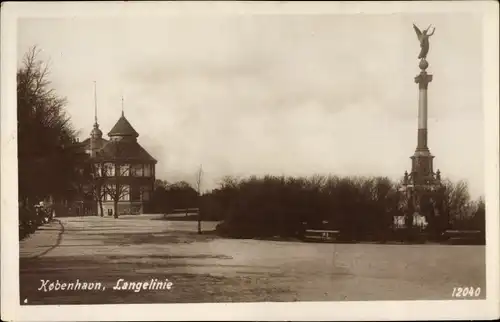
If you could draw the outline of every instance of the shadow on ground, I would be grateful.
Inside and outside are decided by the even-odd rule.
[[[59,259],[55,258],[47,259],[26,259],[21,261],[21,272],[23,276],[21,283],[21,304],[36,305],[49,304],[88,304],[181,303],[230,302],[235,298],[241,298],[244,302],[267,301],[292,301],[296,298],[289,288],[276,286],[272,280],[279,276],[275,274],[255,273],[251,276],[237,276],[229,277],[183,272],[171,273],[172,268],[181,268],[186,267],[182,260],[193,259],[214,259],[225,260],[226,256],[196,255],[192,256],[143,256],[140,263],[133,257],[108,256],[105,258],[83,259],[79,257]],[[132,290],[113,290],[119,279],[130,282],[149,282],[155,279],[172,281],[173,285],[172,290],[143,290],[139,292]],[[43,291],[42,280],[64,283],[81,281],[102,283],[102,289],[87,291]],[[148,274],[137,274],[143,269],[147,269]],[[153,263],[153,259],[160,260]],[[28,303],[23,303],[25,298]],[[175,262],[170,261],[175,258]]]
[[[198,234],[194,232],[176,231],[168,231],[170,232],[156,233],[128,233],[124,234],[118,233],[107,233],[101,234],[107,238],[104,239],[106,244],[130,245],[141,244],[160,244],[183,243],[207,242],[219,237],[216,236],[214,232],[205,232],[202,234]]]

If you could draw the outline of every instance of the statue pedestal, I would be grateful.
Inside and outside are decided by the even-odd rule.
[[[428,184],[414,184],[412,180],[403,185],[403,208],[405,216],[404,227],[410,235],[417,232],[428,234],[431,239],[438,240],[444,231],[448,226],[448,219],[444,210],[444,187],[439,180],[434,177],[432,181]]]

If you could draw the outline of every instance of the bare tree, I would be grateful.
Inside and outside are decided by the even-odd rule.
[[[201,225],[201,207],[200,203],[201,199],[201,184],[203,173],[202,165],[200,165],[200,167],[198,171],[196,181],[196,185],[198,197],[198,234],[202,234]]]
[[[452,222],[464,220],[468,215],[470,211],[470,195],[469,195],[467,182],[462,180],[455,183],[448,180],[444,180],[444,188],[445,186],[444,195],[444,209],[451,221]]]
[[[104,216],[103,203],[102,203],[105,195],[105,191],[103,187],[102,167],[102,163],[91,163],[92,175],[92,179],[91,188],[94,200],[96,201],[98,207],[97,212],[102,217]]]
[[[130,167],[125,166],[118,163],[107,162],[103,164],[103,178],[107,179],[102,186],[105,194],[107,194],[112,199],[113,203],[113,214],[114,218],[118,218],[118,204],[126,195],[130,196],[130,185],[122,182],[122,178],[129,175]]]
[[[76,134],[65,111],[66,101],[64,97],[60,97],[51,86],[49,78],[49,64],[38,59],[40,51],[36,46],[31,48],[25,55],[21,66],[17,71],[17,112],[19,184],[19,201],[26,205],[35,203],[48,197],[53,197],[60,200],[64,199],[69,200],[74,189],[75,181],[79,180],[76,165],[80,162],[79,157],[72,148]]]

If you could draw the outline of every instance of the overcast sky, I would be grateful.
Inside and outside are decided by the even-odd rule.
[[[432,23],[436,28],[430,47],[428,72],[435,76],[429,87],[429,148],[435,156],[435,169],[439,168],[444,176],[453,180],[467,179],[474,197],[484,193],[484,150],[483,141],[481,16],[454,13],[426,15],[314,15],[178,16],[125,19],[20,19],[18,26],[18,60],[35,43],[43,51],[40,58],[50,61],[52,87],[68,99],[67,110],[82,140],[88,136],[92,128],[94,113],[93,80],[97,81],[98,115],[101,128],[106,135],[120,116],[122,93],[125,101],[125,116],[140,134],[139,141],[158,161],[156,177],[170,181],[183,180],[193,183],[198,167],[203,164],[205,189],[214,188],[223,175],[277,174],[294,175],[326,174],[353,175],[380,175],[398,179],[410,168],[410,158],[417,144],[418,87],[413,80],[419,71],[417,57],[420,49],[412,24],[425,28]]]

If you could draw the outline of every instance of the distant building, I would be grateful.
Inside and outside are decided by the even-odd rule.
[[[92,179],[85,190],[87,196],[82,204],[82,208],[79,213],[84,214],[113,215],[115,210],[115,203],[119,214],[139,214],[147,210],[153,189],[155,178],[155,166],[157,162],[137,141],[139,135],[125,117],[123,111],[121,116],[108,134],[109,139],[104,139],[96,119],[89,138],[80,143],[80,148],[84,149],[90,161],[92,174]]]

